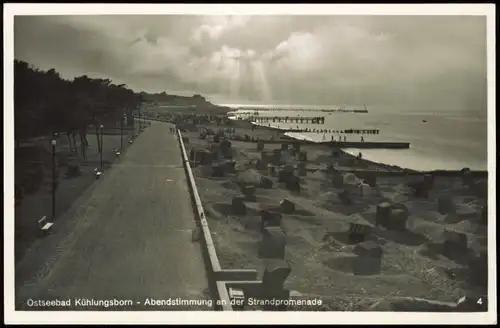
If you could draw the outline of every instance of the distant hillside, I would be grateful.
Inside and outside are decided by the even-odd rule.
[[[159,105],[182,106],[212,107],[217,105],[213,104],[206,100],[203,96],[196,94],[190,97],[168,94],[165,92],[152,94],[144,92],[141,92],[140,94],[144,102]]]

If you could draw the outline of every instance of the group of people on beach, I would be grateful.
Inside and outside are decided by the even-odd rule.
[[[347,142],[347,138],[344,134],[343,138],[339,134],[338,139],[339,140],[336,140],[334,135],[331,136],[331,141],[333,142],[337,141],[340,142],[344,141],[342,142]],[[323,134],[322,140],[325,141],[326,139],[326,134]],[[365,137],[361,136],[361,142],[364,142],[364,138]]]
[[[337,141],[337,140],[335,140],[335,136],[333,134],[331,137],[331,141],[335,141]],[[342,141],[342,136],[339,135],[338,138],[339,143],[340,142]],[[345,142],[347,141],[347,137],[345,136],[343,136],[343,141]],[[326,139],[326,134],[323,134],[323,141],[327,140]]]

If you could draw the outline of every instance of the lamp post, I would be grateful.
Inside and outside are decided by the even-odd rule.
[[[52,146],[52,220],[54,220],[55,216],[56,200],[56,155],[55,157],[56,151],[56,146],[57,142],[54,138],[51,142]]]
[[[123,124],[125,119],[124,117],[121,121],[120,119],[120,151],[122,151],[123,147]]]
[[[140,107],[138,111],[139,119],[139,134],[142,128],[141,115]]]
[[[104,127],[101,123],[100,128],[101,135],[100,144],[101,142],[100,148],[101,152],[100,153],[100,161],[101,173],[103,170],[103,129]]]

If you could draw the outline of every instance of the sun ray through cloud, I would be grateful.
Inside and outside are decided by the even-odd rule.
[[[263,102],[267,104],[273,103],[273,99],[272,92],[270,85],[268,81],[262,61],[256,60],[251,63],[253,69],[254,77],[254,82],[256,87],[259,92]]]

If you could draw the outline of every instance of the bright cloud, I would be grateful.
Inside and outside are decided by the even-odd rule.
[[[389,16],[218,16],[46,16],[16,17],[15,22],[15,56],[45,69],[53,67],[68,76],[95,72],[123,82],[134,88],[149,91],[194,92],[239,101],[290,103],[311,103],[338,104],[342,98],[342,103],[371,103],[383,105],[420,106],[427,104],[438,104],[442,106],[477,103],[480,107],[485,96],[486,54],[485,17],[421,16],[409,17]]]

